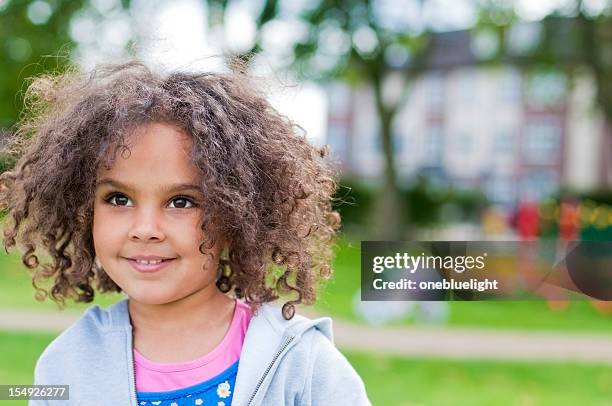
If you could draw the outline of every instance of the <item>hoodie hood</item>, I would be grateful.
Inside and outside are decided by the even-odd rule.
[[[264,304],[258,310],[251,320],[245,339],[240,360],[233,403],[237,405],[259,405],[275,371],[285,354],[295,346],[306,332],[312,329],[318,329],[333,344],[333,340],[331,319],[326,317],[311,320],[297,314],[290,320],[285,320],[282,316],[282,312],[280,308],[270,305]]]

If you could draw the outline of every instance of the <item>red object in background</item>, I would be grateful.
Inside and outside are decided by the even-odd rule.
[[[566,199],[561,202],[559,221],[559,235],[560,239],[568,241],[578,240],[580,233],[580,208],[578,202],[572,199]]]
[[[516,225],[519,236],[522,240],[530,240],[534,239],[538,236],[539,228],[539,210],[538,205],[534,202],[524,201],[519,204],[517,214]]]

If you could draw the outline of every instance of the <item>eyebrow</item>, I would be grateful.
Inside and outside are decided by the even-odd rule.
[[[166,193],[173,193],[181,191],[185,191],[189,190],[199,192],[197,193],[202,193],[200,186],[195,184],[189,183],[178,183],[165,186],[161,188],[161,192]],[[96,188],[103,186],[108,186],[128,191],[129,192],[134,192],[135,188],[129,185],[116,180],[107,178],[103,178],[96,183]]]

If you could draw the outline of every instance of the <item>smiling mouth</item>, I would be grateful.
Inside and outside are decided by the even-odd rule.
[[[154,256],[142,256],[138,255],[140,256],[130,257],[123,257],[124,259],[144,264],[156,264],[165,261],[176,259],[177,258]]]
[[[168,259],[149,260],[137,259],[130,259],[135,261],[139,264],[148,265],[156,265],[168,260]]]
[[[161,270],[167,266],[171,262],[177,258],[125,258],[128,262],[132,268],[139,272],[153,272]]]

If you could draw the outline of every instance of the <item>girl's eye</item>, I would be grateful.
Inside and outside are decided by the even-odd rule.
[[[190,208],[195,207],[195,206],[194,202],[190,199],[185,197],[178,197],[171,200],[170,204],[170,208],[180,208],[178,209],[186,208]]]
[[[114,194],[107,199],[107,202],[115,206],[124,206],[129,207],[133,206],[133,205],[131,201],[127,196],[120,194]]]

